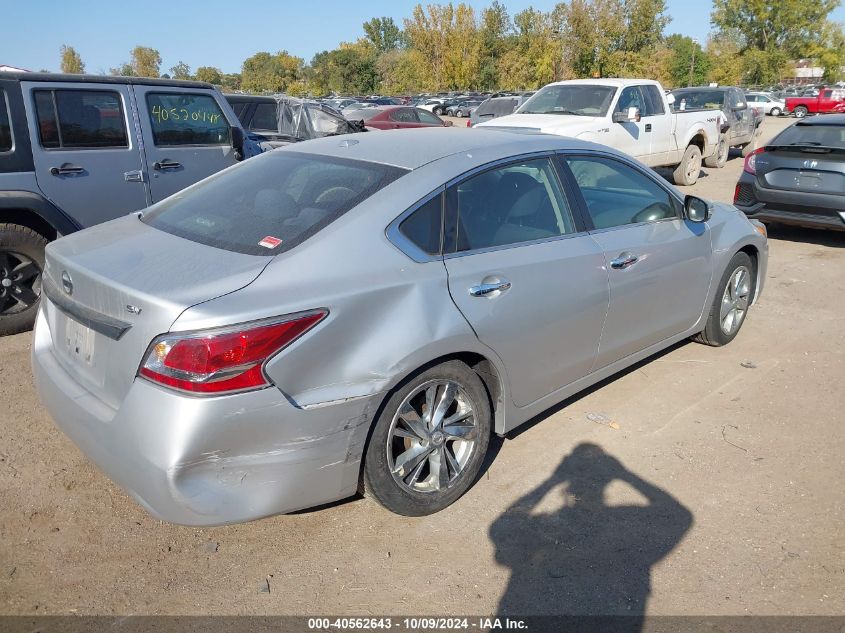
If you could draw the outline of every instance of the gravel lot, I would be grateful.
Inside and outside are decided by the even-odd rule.
[[[365,614],[622,613],[675,614],[842,614],[845,591],[845,433],[845,327],[845,234],[773,228],[770,233],[770,266],[765,292],[733,344],[719,350],[692,343],[680,345],[571,400],[513,437],[495,443],[498,454],[482,478],[459,503],[432,517],[410,519],[393,516],[368,499],[355,499],[315,510],[228,527],[198,529],[169,525],[153,519],[101,474],[54,426],[35,398],[29,366],[30,335],[0,339],[0,610],[7,614]],[[743,160],[736,154],[723,170],[709,170],[689,192],[729,202]],[[762,136],[766,139],[792,121],[768,119]]]

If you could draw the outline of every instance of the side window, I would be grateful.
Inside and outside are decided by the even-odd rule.
[[[438,255],[441,251],[442,204],[442,195],[437,195],[422,205],[399,224],[399,231],[408,239],[423,251],[431,255]]]
[[[221,145],[230,143],[230,126],[214,98],[208,94],[186,93],[148,93],[146,98],[155,146],[205,145]]]
[[[743,101],[742,94],[735,90],[731,90],[728,94],[728,107],[733,108],[739,106]]]
[[[828,99],[832,97],[833,91],[831,90],[824,90],[822,94],[822,97]]]
[[[575,232],[571,214],[550,159],[536,159],[489,170],[463,181],[450,191],[449,202],[454,234],[449,236],[455,243],[455,250],[462,251],[506,245],[559,236]]]
[[[624,89],[620,95],[615,112],[624,112],[633,107],[639,108],[641,114],[645,114],[646,110],[640,89],[636,86],[629,86]]]
[[[393,111],[390,116],[391,120],[398,122],[407,123],[417,123],[418,121],[415,115],[413,110],[408,108],[400,108]]]
[[[235,103],[229,103],[238,119],[243,123],[243,119],[241,118],[243,113],[246,108],[247,104],[243,102],[239,102]]]
[[[663,115],[665,112],[664,99],[658,87],[654,85],[641,86],[646,99],[647,109],[646,116]]]
[[[586,204],[588,213],[595,228],[600,229],[677,217],[674,204],[668,192],[646,175],[617,161],[598,157],[578,157],[567,157],[566,160],[578,184]]]
[[[428,124],[442,125],[442,121],[435,115],[425,110],[421,109],[417,109],[416,112],[420,122]]]
[[[10,123],[10,118],[8,104],[5,91],[0,88],[0,152],[7,152],[11,151],[13,144]]]
[[[251,121],[249,125],[249,129],[258,130],[268,130],[275,131],[278,129],[277,110],[277,105],[274,103],[259,103],[256,107]]]
[[[35,106],[39,122],[39,130],[41,143],[44,148],[128,148],[128,140],[121,99],[119,93],[111,91],[56,89],[58,90],[34,90]]]
[[[320,109],[316,108],[309,108],[311,122],[315,132],[318,137],[349,133],[349,124],[343,119],[337,117],[325,112]]]

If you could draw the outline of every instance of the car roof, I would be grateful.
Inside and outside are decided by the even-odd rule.
[[[28,72],[4,72],[0,75],[0,79],[9,79],[21,81],[44,82],[56,82],[123,84],[168,86],[213,89],[213,84],[197,81],[136,77],[101,75]]]
[[[646,79],[607,78],[589,78],[587,79],[577,79],[554,82],[546,85],[590,85],[607,86],[624,87],[632,85],[653,85],[660,86],[658,81]]]
[[[794,125],[805,126],[830,125],[845,126],[845,114],[826,114],[822,116],[807,118],[803,118]]]
[[[231,103],[275,103],[276,99],[271,96],[254,95],[230,93],[225,93],[223,96]]]
[[[496,154],[493,160],[527,153],[569,149],[599,149],[611,153],[619,153],[609,148],[584,141],[560,136],[495,128],[479,128],[475,129],[431,127],[429,128],[402,129],[327,137],[306,141],[290,147],[291,151],[303,152],[391,165],[411,170],[454,154],[485,150],[485,155]]]

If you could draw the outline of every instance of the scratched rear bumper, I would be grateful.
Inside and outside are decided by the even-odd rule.
[[[40,313],[33,343],[32,366],[40,398],[58,425],[91,460],[152,514],[166,521],[188,525],[212,525],[240,522],[330,502],[356,493],[360,463],[369,422],[377,405],[378,395],[304,409],[296,407],[276,388],[217,398],[196,398],[177,394],[137,379],[118,409],[112,409],[84,388],[54,359],[49,329]]]

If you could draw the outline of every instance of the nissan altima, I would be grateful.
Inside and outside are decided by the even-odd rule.
[[[324,138],[277,150],[231,167],[143,211],[57,240],[47,247],[41,304],[31,358],[39,395],[60,428],[96,463],[153,515],[181,524],[208,525],[243,521],[338,500],[361,491],[400,515],[423,515],[444,509],[467,491],[479,474],[492,433],[503,435],[563,399],[689,336],[716,347],[736,337],[763,285],[768,253],[765,229],[731,206],[686,197],[640,163],[607,147],[560,137],[499,131],[435,128]]]

